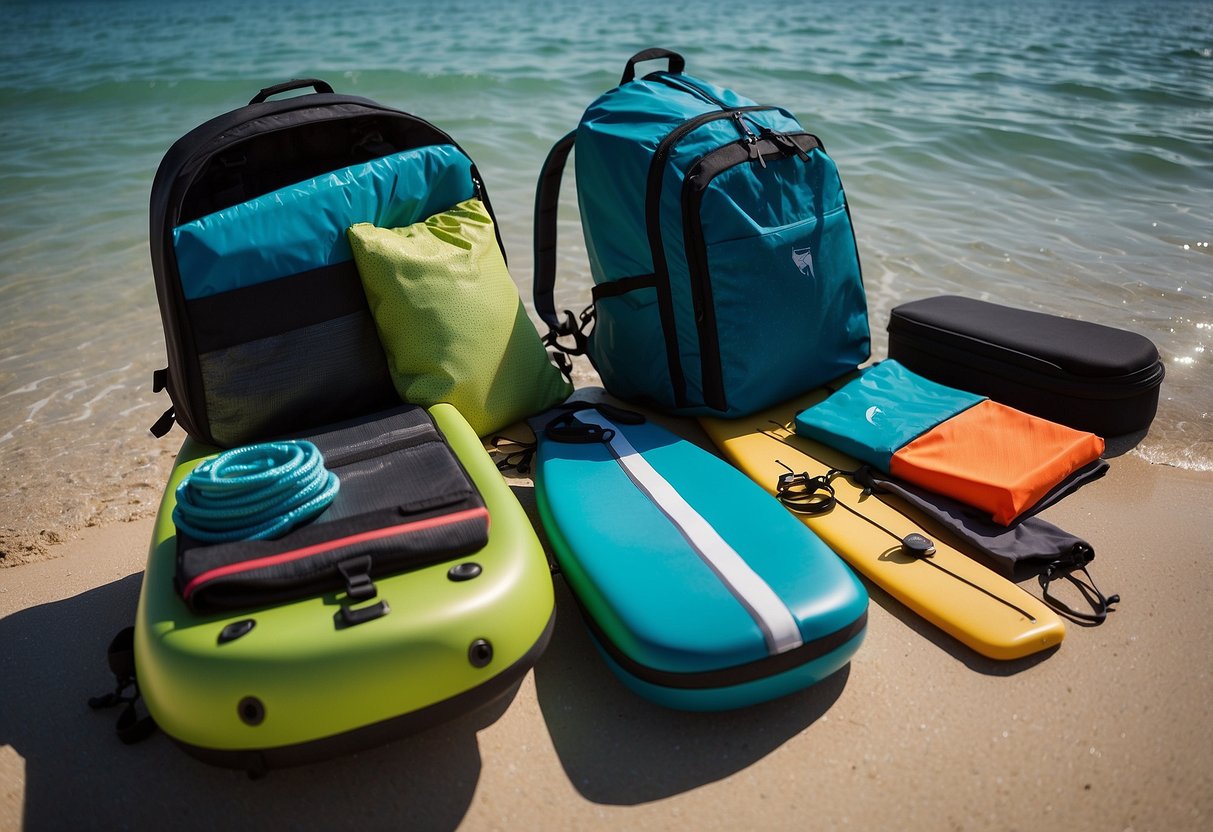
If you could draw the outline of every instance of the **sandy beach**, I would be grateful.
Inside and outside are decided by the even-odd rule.
[[[1123,454],[1105,477],[1048,511],[1047,518],[1088,538],[1098,552],[1091,571],[1101,589],[1122,595],[1118,610],[1099,628],[1069,624],[1066,642],[1050,653],[1007,664],[984,659],[926,625],[873,586],[867,641],[847,668],[813,688],[768,704],[736,712],[695,715],[664,710],[630,694],[598,658],[559,577],[557,629],[546,654],[507,701],[386,746],[319,764],[273,771],[263,780],[196,762],[160,733],[139,745],[123,746],[113,734],[114,712],[90,712],[85,700],[110,688],[104,650],[112,634],[133,619],[152,523],[147,519],[92,528],[51,549],[52,558],[0,570],[0,669],[0,829],[614,829],[1199,830],[1213,819],[1213,625],[1206,610],[1213,583],[1206,561],[1213,525],[1208,503],[1213,474],[1180,471]],[[533,517],[533,490],[521,478],[512,483]]]
[[[184,2],[5,2],[8,36],[0,48],[0,470],[0,832],[59,830],[665,830],[1198,832],[1213,826],[1213,327],[1213,2],[998,1],[788,3],[760,10],[722,1],[592,3],[470,2],[419,15],[417,4],[235,1]],[[129,747],[115,737],[116,710],[92,711],[86,702],[113,689],[105,652],[113,634],[134,621],[156,508],[184,433],[148,434],[171,400],[152,380],[167,358],[159,297],[171,308],[185,293],[157,284],[148,226],[186,218],[151,196],[158,170],[180,138],[286,80],[368,99],[427,120],[466,150],[491,201],[511,272],[534,318],[536,184],[551,149],[620,78],[630,56],[651,46],[676,50],[694,79],[796,117],[838,164],[860,253],[874,358],[887,356],[890,311],[915,299],[953,294],[1135,331],[1155,343],[1167,374],[1149,435],[1111,444],[1111,471],[1043,514],[1094,545],[1093,580],[1122,599],[1101,627],[1070,623],[1062,645],[1028,659],[1000,663],[971,652],[872,585],[866,640],[847,667],[812,688],[761,706],[714,715],[667,711],[630,693],[598,655],[559,574],[555,634],[534,669],[502,702],[391,744],[256,779],[193,759],[162,732]],[[190,194],[192,214],[308,176],[332,148],[305,139],[285,155],[292,172],[228,148],[206,161],[213,192]],[[582,310],[590,300],[600,246],[579,221],[576,151],[565,174],[558,215],[556,309]],[[377,155],[395,140],[351,119],[350,158]],[[777,362],[796,358],[774,326],[757,346]],[[532,482],[513,476],[510,485],[538,526]],[[610,245],[625,250],[643,239],[610,225]],[[299,357],[330,350],[324,329]],[[638,251],[633,278],[659,270]],[[581,142],[583,185],[597,177]],[[582,358],[578,389],[596,383]],[[688,421],[677,429],[706,442]],[[196,334],[170,323],[170,337]]]

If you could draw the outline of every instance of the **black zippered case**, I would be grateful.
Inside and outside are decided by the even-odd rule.
[[[890,356],[913,371],[942,384],[977,393],[1029,413],[1102,436],[1114,436],[1147,430],[1155,414],[1165,369],[1154,344],[1142,335],[1108,326],[956,296],[937,296],[900,305],[892,310],[888,327]]]

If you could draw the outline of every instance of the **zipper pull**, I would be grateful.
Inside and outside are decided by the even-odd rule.
[[[733,111],[732,116],[736,127],[743,137],[742,142],[748,147],[749,159],[752,162],[757,161],[765,169],[766,163],[757,144],[759,139],[758,135],[754,134],[746,124],[742,113]]]
[[[764,169],[767,167],[765,160],[756,141],[754,141],[749,143],[749,155],[751,163],[752,162],[757,160]]]
[[[757,141],[758,137],[749,128],[745,123],[742,112],[734,111],[731,116],[737,129],[747,143],[752,144]]]
[[[803,162],[809,162],[809,155],[790,137],[783,133],[777,133],[770,131],[769,137],[775,142],[783,147],[789,152],[797,156]]]

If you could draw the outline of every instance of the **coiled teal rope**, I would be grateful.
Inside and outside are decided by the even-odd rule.
[[[179,530],[200,541],[213,543],[238,540],[271,539],[281,536],[297,525],[317,515],[331,503],[339,489],[338,477],[325,467],[322,454],[313,443],[305,441],[285,441],[247,446],[229,450],[199,465],[177,488],[173,520]]]

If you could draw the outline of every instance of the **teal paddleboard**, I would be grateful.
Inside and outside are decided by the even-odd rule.
[[[772,497],[721,459],[663,428],[611,407],[560,408],[531,421],[537,436],[535,475],[538,508],[560,567],[608,664],[632,691],[662,705],[685,710],[720,710],[746,706],[806,688],[844,667],[858,648],[864,635],[868,599],[865,589],[846,565]]]

